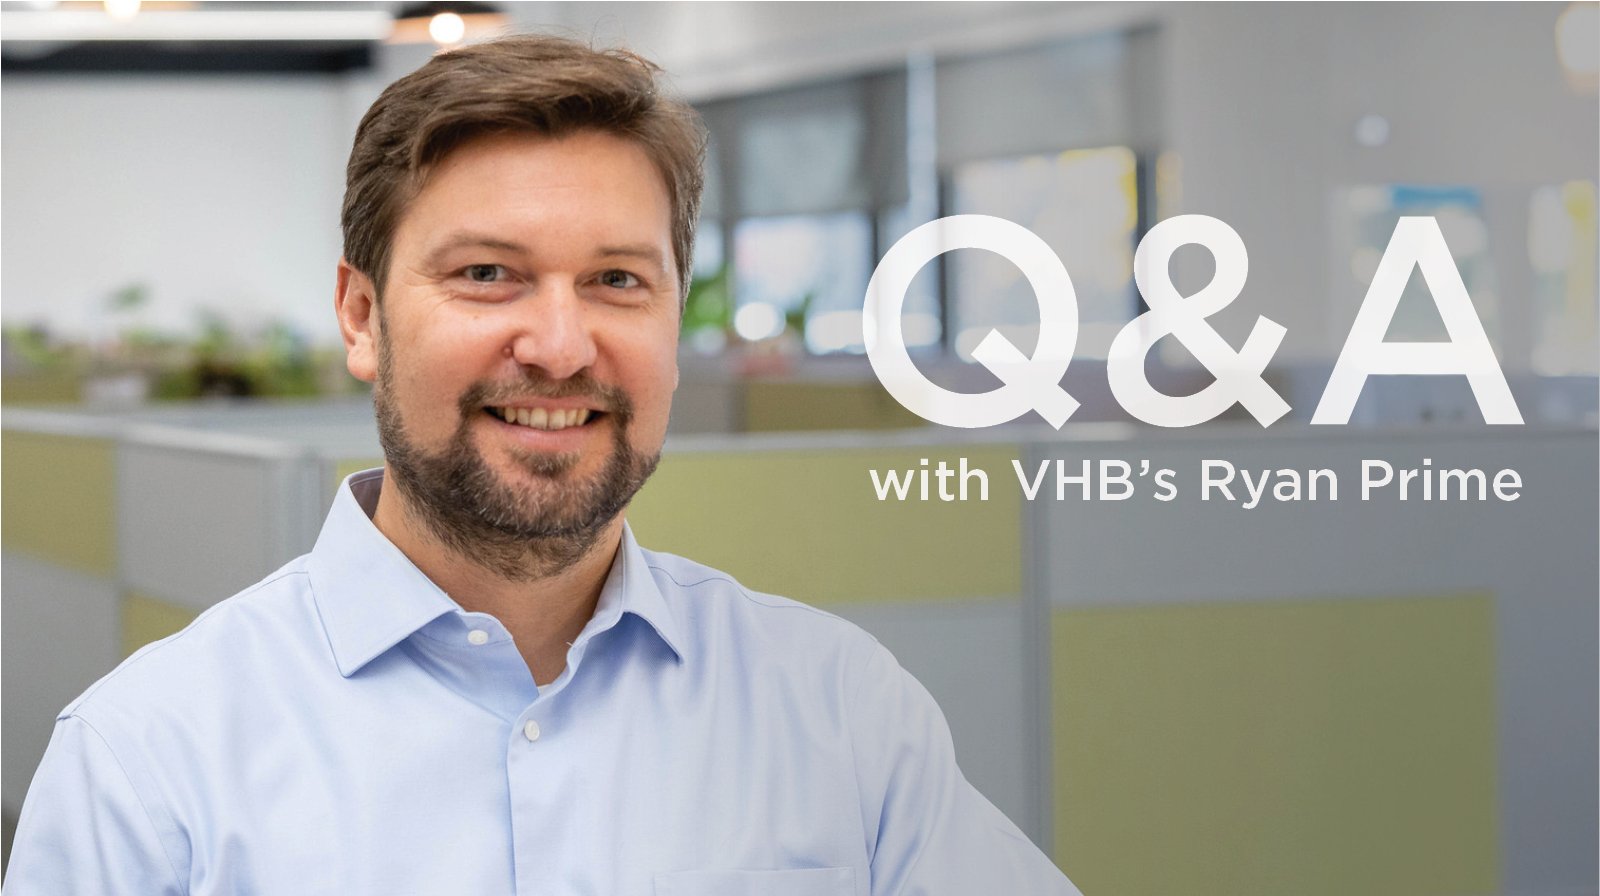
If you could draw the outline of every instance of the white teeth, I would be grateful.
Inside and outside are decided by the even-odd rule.
[[[542,408],[507,408],[495,409],[496,415],[501,417],[507,422],[544,430],[559,430],[584,424],[589,420],[593,412],[588,409],[580,409],[554,410]]]

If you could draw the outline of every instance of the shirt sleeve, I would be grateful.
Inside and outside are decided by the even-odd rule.
[[[849,713],[871,861],[871,896],[967,896],[974,893],[1004,893],[1019,896],[1082,896],[1080,890],[1008,819],[966,780],[958,767],[948,725],[931,695],[879,645],[863,668]]]
[[[58,720],[43,760],[33,780],[21,813],[4,882],[5,896],[180,896],[185,892],[153,820],[118,759],[98,732],[80,717],[70,715]]]

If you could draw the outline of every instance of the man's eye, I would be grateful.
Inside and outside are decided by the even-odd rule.
[[[494,283],[505,279],[505,271],[502,266],[490,264],[479,264],[466,267],[464,272],[468,280],[477,283]]]
[[[612,270],[602,273],[599,280],[603,285],[614,288],[632,288],[641,284],[638,278],[628,272],[619,270]]]

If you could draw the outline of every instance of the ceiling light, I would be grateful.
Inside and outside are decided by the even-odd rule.
[[[121,21],[131,20],[139,11],[141,4],[141,0],[103,0],[104,9],[111,18]]]
[[[510,22],[507,16],[490,4],[477,2],[422,2],[403,6],[397,15],[389,42],[395,44],[432,43],[445,47],[486,37],[508,26]]]
[[[465,23],[461,16],[453,12],[441,12],[432,17],[429,22],[429,33],[434,42],[442,46],[447,46],[457,44],[464,38],[466,29]]]

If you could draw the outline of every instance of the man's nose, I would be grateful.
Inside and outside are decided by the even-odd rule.
[[[546,290],[524,309],[516,310],[526,315],[519,323],[511,345],[511,357],[520,365],[536,367],[553,379],[564,379],[574,375],[595,363],[597,351],[590,324],[582,299],[570,285]]]

